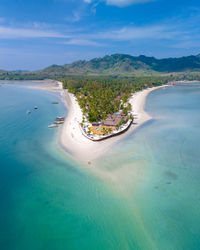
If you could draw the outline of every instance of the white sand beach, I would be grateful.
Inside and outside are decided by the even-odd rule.
[[[31,86],[27,86],[28,88],[37,89],[42,89],[50,91],[61,91],[63,90],[62,86],[62,82],[57,81],[55,80],[48,79],[44,80],[38,80],[30,81],[34,83],[35,84]]]
[[[132,133],[140,126],[152,118],[144,109],[146,98],[150,92],[163,87],[169,86],[168,84],[156,87],[149,88],[138,92],[134,93],[129,100],[132,106],[132,113],[134,117],[134,121],[128,130],[122,134],[107,139],[102,141],[92,141],[86,138],[82,133],[79,124],[82,120],[82,112],[76,99],[74,95],[63,89],[62,82],[57,81],[49,79],[48,80],[32,81],[37,84],[33,86],[25,86],[31,88],[45,89],[46,90],[59,92],[62,100],[67,107],[68,111],[68,114],[63,126],[59,135],[59,143],[64,151],[68,152],[76,160],[81,161],[85,163],[91,162],[95,160],[101,156],[106,153],[117,143]]]
[[[152,91],[167,85],[163,85],[157,87],[149,88],[139,92],[133,94],[129,101],[132,105],[132,112],[135,118],[134,123],[129,129],[129,130],[122,134],[102,141],[95,142],[90,140],[83,136],[80,129],[79,124],[82,120],[82,112],[76,99],[74,95],[69,93],[67,90],[63,90],[65,93],[66,102],[69,112],[66,120],[62,128],[60,135],[60,143],[63,148],[78,160],[82,161],[86,163],[91,162],[107,152],[111,149],[111,147],[122,139],[129,135],[137,128],[146,122],[151,119],[150,115],[144,111],[144,107],[147,95]]]

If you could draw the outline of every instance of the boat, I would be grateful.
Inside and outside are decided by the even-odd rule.
[[[66,119],[63,117],[58,117],[57,116],[56,121],[64,121]]]
[[[57,124],[52,124],[47,127],[49,128],[53,128],[57,127]]]
[[[59,102],[52,102],[52,104],[59,104]]]
[[[57,125],[62,124],[65,122],[63,121],[55,121],[55,124],[59,124]]]
[[[30,109],[29,111],[28,109],[26,112],[27,115],[31,113]]]
[[[38,106],[35,106],[34,109],[37,110],[38,108]]]

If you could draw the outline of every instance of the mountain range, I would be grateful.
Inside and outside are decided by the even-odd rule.
[[[0,70],[0,78],[3,79],[3,76],[19,76],[27,78],[40,79],[56,77],[64,77],[80,75],[88,76],[91,75],[121,75],[128,74],[126,75],[149,74],[156,74],[161,73],[161,74],[181,72],[200,72],[200,54],[195,56],[195,55],[188,56],[177,58],[172,58],[158,59],[154,57],[149,57],[142,55],[138,56],[134,56],[123,54],[115,54],[108,56],[108,55],[101,58],[95,58],[88,61],[84,60],[80,60],[69,64],[62,65],[52,65],[42,70],[29,72],[11,72]]]
[[[101,73],[106,74],[115,73],[119,74],[128,72],[129,73],[139,71],[145,71],[166,72],[171,72],[194,71],[200,71],[200,54],[196,56],[191,56],[176,58],[157,59],[154,57],[148,57],[143,55],[137,56],[139,57],[123,54],[115,54],[110,56],[106,56],[102,58],[95,58],[91,60],[87,61],[83,60],[77,61],[73,63],[62,65],[64,66],[53,65],[43,70],[43,72],[46,72],[50,73],[54,72],[67,73],[96,73],[100,74]]]

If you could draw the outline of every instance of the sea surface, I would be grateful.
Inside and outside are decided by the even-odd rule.
[[[32,84],[27,82],[19,83],[0,82],[0,93],[0,250],[105,250],[147,249],[172,250],[195,250],[200,249],[200,87],[167,87],[151,92],[147,99],[145,109],[154,118],[138,129],[130,136],[113,147],[111,151],[97,161],[88,166],[84,166],[76,162],[58,146],[58,136],[60,129],[48,129],[48,125],[52,123],[56,116],[66,115],[67,111],[64,105],[60,100],[59,94],[42,90],[26,88],[23,86]],[[51,101],[58,101],[59,105],[53,105]],[[38,111],[33,109],[35,105],[39,107]],[[27,109],[31,111],[30,115],[26,114]]]

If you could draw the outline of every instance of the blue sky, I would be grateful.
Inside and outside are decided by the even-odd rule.
[[[82,59],[89,59],[115,53],[124,53],[134,55],[144,54],[150,56],[154,56],[158,58],[169,57],[177,57],[187,55],[200,53],[200,0],[108,0],[0,0],[0,69],[14,70],[19,69],[33,70],[43,68],[52,64],[63,64]]]

